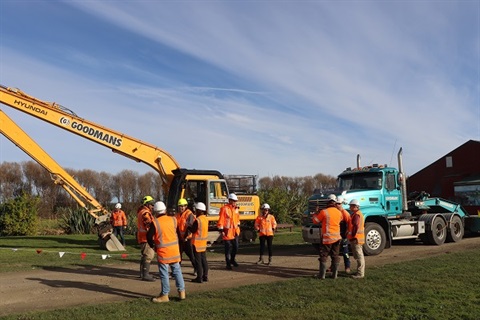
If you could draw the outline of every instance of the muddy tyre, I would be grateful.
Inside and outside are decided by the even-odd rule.
[[[448,229],[447,236],[447,242],[457,242],[463,239],[464,233],[464,226],[462,220],[459,216],[455,215],[451,218]]]
[[[435,217],[431,225],[430,230],[427,231],[428,240],[431,245],[440,245],[444,243],[447,237],[447,230],[445,221],[442,217],[438,216],[436,217]]]
[[[363,245],[363,249],[364,255],[369,256],[377,255],[381,253],[384,249],[386,245],[387,238],[384,229],[380,225],[376,223],[371,222],[365,224],[365,244]]]

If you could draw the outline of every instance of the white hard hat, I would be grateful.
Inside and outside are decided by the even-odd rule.
[[[115,206],[116,209],[121,209],[121,204],[119,203],[118,202]]]
[[[336,200],[337,203],[342,204],[343,204],[344,200],[345,199],[341,196],[338,196]]]
[[[268,203],[264,203],[261,207],[261,209],[270,209],[270,207]]]
[[[229,194],[228,198],[229,200],[238,201],[238,199],[236,195],[237,194],[232,193],[230,194]]]
[[[164,214],[166,212],[166,208],[165,204],[161,201],[157,201],[159,202],[155,202],[153,209],[153,211],[157,214]]]
[[[202,211],[206,211],[206,207],[204,203],[200,202],[199,202],[195,204],[195,209],[198,210]]]
[[[359,201],[356,199],[352,199],[349,204],[352,205],[360,206],[359,205]]]
[[[328,195],[328,200],[331,201],[336,201],[336,199],[337,199],[335,194],[332,194]]]

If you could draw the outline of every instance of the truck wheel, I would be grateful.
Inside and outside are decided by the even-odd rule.
[[[444,243],[446,239],[447,235],[447,231],[446,224],[443,218],[439,216],[435,217],[431,225],[430,229],[427,233],[428,239],[430,244],[435,245],[440,245]]]
[[[364,254],[367,256],[371,256],[380,254],[384,250],[386,243],[386,235],[384,229],[380,225],[376,223],[371,222],[365,224],[365,243],[363,247]]]
[[[460,217],[456,215],[454,215],[451,219],[450,221],[449,228],[447,235],[447,241],[450,242],[457,242],[463,239],[464,233],[464,227],[462,221]]]

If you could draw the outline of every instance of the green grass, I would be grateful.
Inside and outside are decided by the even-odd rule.
[[[97,235],[49,235],[47,236],[13,237],[0,237],[0,272],[23,271],[39,268],[52,267],[74,267],[78,265],[87,266],[102,265],[116,263],[138,262],[140,258],[140,251],[134,236],[126,236],[126,252],[108,252],[100,248]],[[281,247],[302,243],[300,229],[293,232],[283,231],[278,233],[275,239],[275,247],[278,251]],[[250,244],[241,244],[242,253],[258,253],[258,241]],[[222,254],[223,245],[216,245],[213,252],[209,252],[209,255]],[[102,259],[102,255],[109,255],[108,259]],[[59,252],[66,252],[60,259]],[[50,256],[52,259],[45,259],[45,256]],[[86,253],[82,260],[81,253]]]
[[[367,268],[367,278],[359,280],[342,277],[334,281],[330,279],[322,281],[307,277],[293,279],[267,284],[243,286],[238,288],[188,294],[187,300],[180,302],[174,300],[167,304],[156,305],[145,299],[137,299],[126,302],[113,303],[45,312],[39,312],[8,316],[1,319],[190,319],[313,319],[473,319],[480,319],[480,259],[479,250],[471,250],[425,259],[378,267]],[[275,241],[280,246],[285,239],[298,239],[298,232],[278,234]],[[75,238],[68,250],[81,249],[80,238]],[[94,247],[93,240],[89,240],[91,253],[99,252]],[[0,237],[0,246],[5,248],[5,239]],[[249,245],[245,249],[255,250],[255,245]],[[45,244],[51,243],[52,239],[47,239]],[[96,259],[91,263],[97,263],[102,260]]]

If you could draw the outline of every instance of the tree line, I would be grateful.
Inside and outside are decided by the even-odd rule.
[[[25,161],[20,163],[12,162],[4,162],[0,164],[0,205],[24,195],[38,198],[36,213],[39,218],[50,219],[57,219],[68,208],[73,208],[78,206],[75,200],[61,187],[56,185],[50,173],[35,161]],[[149,172],[141,174],[131,170],[124,170],[115,174],[87,169],[78,170],[64,169],[99,202],[108,210],[112,210],[115,203],[120,201],[125,212],[134,218],[140,200],[145,195],[151,195],[156,199],[164,199],[162,192],[162,181],[157,172]],[[303,213],[307,206],[307,198],[317,190],[332,190],[335,186],[335,177],[319,173],[313,176],[297,177],[274,176],[270,177],[261,177],[258,181],[258,194],[262,203],[268,202],[280,223],[292,223],[299,224]]]

